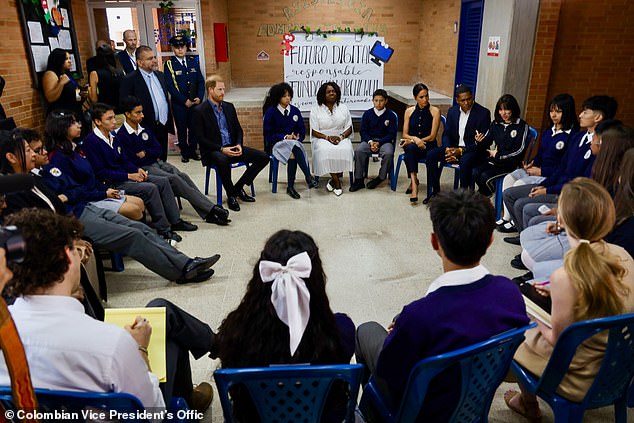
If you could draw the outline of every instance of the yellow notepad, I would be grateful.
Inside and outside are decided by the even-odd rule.
[[[152,332],[148,349],[149,360],[152,371],[158,378],[161,383],[166,381],[166,307],[150,307],[148,308],[113,308],[105,309],[105,314],[104,321],[122,328],[127,325],[131,325],[135,320],[136,316],[142,316],[148,320],[152,328]]]
[[[526,307],[527,314],[532,317],[549,327],[552,328],[551,318],[550,314],[540,307],[529,298],[525,295],[523,296]]]

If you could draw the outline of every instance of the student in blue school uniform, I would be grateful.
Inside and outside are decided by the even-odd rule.
[[[304,121],[298,108],[290,104],[293,96],[292,87],[286,83],[280,83],[271,87],[264,102],[263,109],[264,116],[263,123],[264,140],[266,152],[272,155],[282,163],[287,165],[287,194],[294,199],[299,199],[300,195],[294,188],[295,175],[298,165],[302,171],[309,189],[317,187],[317,183],[310,173],[306,152],[302,143],[305,137],[305,126]]]
[[[369,189],[374,189],[387,178],[387,173],[393,165],[394,147],[397,131],[397,115],[391,110],[385,108],[388,101],[387,91],[378,88],[373,94],[373,101],[374,107],[364,112],[362,117],[360,130],[361,142],[355,151],[355,168],[354,181],[349,191],[353,192],[365,187]],[[381,165],[378,176],[364,185],[364,174],[367,162],[371,154],[378,154],[381,158]]]
[[[181,161],[187,163],[191,159],[200,161],[200,157],[196,151],[197,143],[189,129],[191,124],[191,108],[201,102],[204,97],[204,86],[205,82],[199,66],[198,57],[194,56],[185,56],[189,46],[189,40],[181,34],[170,38],[169,42],[175,55],[167,60],[164,65],[165,80],[171,99],[172,109],[178,137],[178,143],[181,153]]]

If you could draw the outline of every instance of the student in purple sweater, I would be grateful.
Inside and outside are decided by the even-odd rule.
[[[508,330],[525,326],[529,322],[520,290],[507,277],[491,275],[480,262],[491,242],[495,224],[494,211],[488,199],[480,194],[462,190],[439,193],[430,203],[430,213],[433,226],[431,245],[442,260],[444,273],[431,284],[424,297],[407,305],[386,329],[376,322],[363,323],[357,330],[356,345],[357,362],[365,365],[376,378],[384,397],[395,404],[399,404],[411,371],[417,362],[424,358],[455,350],[487,339]],[[418,420],[428,422],[444,422],[449,420],[460,395],[459,371],[452,368],[438,375],[432,383]]]

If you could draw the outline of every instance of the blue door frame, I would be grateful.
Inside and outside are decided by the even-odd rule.
[[[455,86],[461,84],[471,86],[475,97],[476,90],[480,45],[482,29],[482,22],[484,7],[484,0],[462,0],[460,18],[460,25],[457,58],[456,61]]]

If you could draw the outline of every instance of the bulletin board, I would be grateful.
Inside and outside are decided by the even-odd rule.
[[[27,57],[30,63],[31,72],[34,86],[39,87],[41,77],[46,68],[49,53],[54,49],[59,47],[69,52],[72,62],[71,75],[76,81],[83,77],[77,41],[70,0],[17,0],[16,3],[19,7],[26,46]]]

